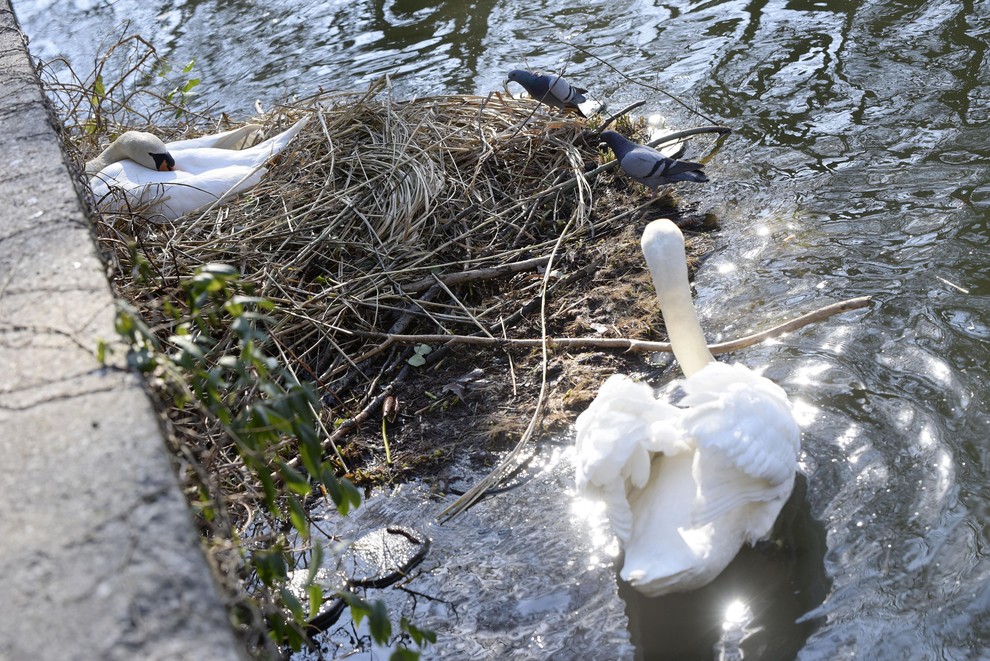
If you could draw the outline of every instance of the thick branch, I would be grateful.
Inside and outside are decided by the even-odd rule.
[[[859,297],[829,305],[763,331],[734,340],[708,346],[712,354],[719,354],[733,352],[798,329],[844,312],[867,307],[871,301],[871,297]],[[496,337],[433,334],[425,335],[403,335],[368,332],[354,332],[358,335],[384,338],[390,343],[454,343],[493,346],[504,348],[530,348],[542,346],[542,339],[508,339]],[[668,342],[645,341],[627,338],[578,338],[559,337],[545,339],[549,348],[578,349],[617,349],[639,352],[673,352]]]
[[[403,285],[403,290],[408,293],[415,293],[427,289],[435,284],[438,278],[446,286],[455,285],[477,280],[493,279],[523,271],[539,266],[544,266],[549,260],[550,256],[543,256],[515,262],[504,264],[498,266],[451,273],[436,277],[432,276],[426,277],[407,285]]]

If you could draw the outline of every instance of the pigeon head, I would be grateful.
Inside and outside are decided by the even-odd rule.
[[[508,77],[508,81],[516,82],[524,86],[534,83],[538,77],[529,71],[516,69],[509,72]]]
[[[617,159],[622,159],[620,158],[636,145],[620,134],[611,130],[602,132],[600,138],[615,154]]]

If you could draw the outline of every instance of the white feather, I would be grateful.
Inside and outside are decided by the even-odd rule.
[[[264,165],[272,156],[280,152],[303,127],[309,118],[303,118],[286,131],[250,148],[235,149],[251,137],[242,129],[165,144],[175,161],[176,170],[162,172],[145,167],[132,160],[119,160],[100,169],[90,180],[90,186],[100,208],[107,211],[120,211],[130,207],[150,207],[147,214],[171,220],[203,208],[225,198],[245,191],[258,184],[267,171]]]

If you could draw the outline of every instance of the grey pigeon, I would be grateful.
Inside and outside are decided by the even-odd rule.
[[[587,117],[578,106],[588,100],[583,95],[587,90],[572,86],[562,77],[555,74],[543,74],[539,75],[523,70],[518,70],[509,71],[508,80],[519,83],[528,93],[534,99],[549,106],[563,110],[570,109],[575,111],[582,117]]]
[[[699,163],[672,159],[651,148],[632,142],[617,132],[609,130],[602,133],[601,137],[613,151],[622,170],[634,180],[652,189],[654,196],[658,187],[663,184],[680,181],[707,182],[708,178],[701,170],[703,165]]]

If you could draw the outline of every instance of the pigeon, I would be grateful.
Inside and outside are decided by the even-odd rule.
[[[534,99],[549,106],[563,110],[572,109],[582,117],[586,117],[578,105],[587,101],[583,95],[587,90],[572,86],[562,77],[555,74],[545,74],[539,75],[523,70],[516,69],[509,72],[507,80],[519,83],[529,94]]]
[[[602,133],[601,137],[613,151],[622,170],[634,180],[652,189],[654,196],[659,185],[680,181],[707,182],[708,178],[701,170],[703,165],[699,163],[672,159],[651,148],[632,142],[617,132],[609,130]]]

